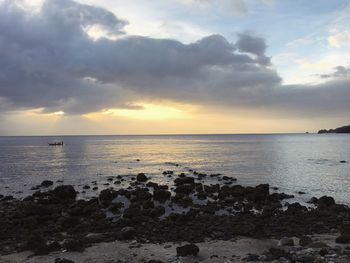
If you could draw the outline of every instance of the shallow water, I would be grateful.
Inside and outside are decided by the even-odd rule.
[[[289,134],[275,135],[185,135],[163,136],[75,136],[53,137],[0,137],[0,194],[27,195],[29,189],[46,179],[55,181],[62,180],[68,184],[74,184],[81,191],[80,187],[95,180],[102,184],[106,182],[109,176],[124,175],[127,179],[140,172],[146,173],[154,182],[169,183],[174,179],[161,174],[165,170],[174,170],[176,174],[182,172],[188,173],[188,169],[193,169],[199,172],[208,173],[220,173],[224,175],[236,177],[238,184],[247,185],[255,185],[261,183],[268,183],[272,186],[279,187],[279,191],[294,194],[299,191],[307,192],[306,195],[296,195],[297,199],[306,200],[313,196],[332,195],[339,202],[350,204],[350,135],[342,134]],[[66,145],[51,147],[47,143],[58,140],[63,140]],[[93,190],[87,190],[86,195],[93,195]],[[212,179],[207,177],[204,182],[210,183]],[[127,181],[120,186],[128,186]],[[348,163],[340,163],[343,159]],[[177,162],[178,168],[172,164]]]

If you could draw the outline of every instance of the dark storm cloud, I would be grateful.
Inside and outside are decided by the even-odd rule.
[[[256,37],[246,33],[241,33],[243,34],[238,34],[238,40],[236,44],[237,48],[241,52],[249,53],[257,56],[259,62],[263,65],[270,65],[271,63],[270,58],[266,57],[265,53],[267,47],[264,39],[260,37]]]
[[[297,114],[305,116],[316,109],[331,112],[336,109],[348,110],[350,93],[346,87],[347,80],[329,82],[318,86],[283,86],[277,72],[270,67],[270,58],[266,56],[266,44],[264,39],[244,33],[238,35],[237,43],[231,43],[219,35],[208,36],[194,43],[186,44],[173,40],[124,35],[123,28],[126,22],[117,18],[107,10],[77,3],[69,0],[46,0],[40,12],[31,13],[18,7],[13,1],[5,1],[0,5],[0,110],[10,110],[32,108],[43,108],[47,112],[63,110],[68,113],[77,114],[92,112],[112,107],[127,108],[137,107],[134,102],[150,99],[166,99],[181,102],[228,107],[244,107],[250,109],[278,110],[284,114]],[[88,29],[97,25],[115,39],[101,38],[94,40],[87,33]],[[332,100],[326,99],[330,94]]]
[[[350,77],[350,67],[348,68],[347,68],[343,66],[339,66],[335,67],[335,72],[334,72],[330,74],[323,74],[319,76],[322,78],[337,78]]]

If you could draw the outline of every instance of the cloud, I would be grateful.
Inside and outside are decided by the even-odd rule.
[[[238,40],[236,44],[237,47],[240,52],[244,52],[252,54],[257,56],[259,62],[263,65],[270,65],[271,63],[270,58],[266,57],[265,53],[267,47],[264,39],[259,37],[255,37],[246,33],[243,33],[238,35]]]
[[[243,0],[227,0],[225,1],[224,2],[224,6],[226,7],[234,13],[237,14],[246,14],[248,13],[248,9],[245,1]]]
[[[152,97],[197,101],[200,96],[207,101],[216,89],[229,90],[261,86],[261,80],[273,85],[279,82],[279,78],[275,72],[259,64],[260,61],[245,54],[236,53],[236,46],[219,35],[212,35],[187,45],[174,40],[164,39],[155,39],[137,36],[127,36],[122,32],[126,22],[117,18],[107,10],[66,0],[46,0],[40,12],[33,15],[20,8],[12,1],[4,1],[0,8],[0,50],[2,58],[0,62],[0,96],[8,101],[13,109],[22,108],[44,108],[46,112],[61,111],[77,114],[95,111],[111,107],[123,107],[143,98]],[[85,29],[97,25],[103,27],[111,34],[119,36],[116,40],[106,38],[92,39]],[[196,90],[206,94],[192,96]]]
[[[249,0],[175,0],[183,4],[189,6],[193,6],[196,8],[200,7],[206,9],[213,10],[213,8],[217,8],[220,12],[227,14],[239,16],[244,16],[248,14],[250,10],[250,7]],[[265,5],[272,6],[274,2],[274,0],[260,0],[259,2],[263,3]]]
[[[350,45],[350,32],[348,31],[341,31],[343,32],[338,32],[333,34],[328,37],[328,44],[332,47],[337,48],[341,48],[341,47],[346,45]]]
[[[335,72],[334,72],[330,74],[323,74],[319,76],[322,78],[346,78],[350,77],[350,67],[347,68],[343,66],[338,66],[336,67],[335,68]]]
[[[301,85],[283,86],[281,78],[271,66],[270,58],[265,55],[267,46],[263,38],[246,33],[239,34],[236,43],[232,43],[220,35],[211,35],[189,44],[170,39],[156,39],[148,37],[126,35],[123,30],[127,22],[120,19],[107,10],[93,6],[79,4],[70,0],[46,0],[40,12],[32,13],[19,7],[12,1],[4,1],[0,6],[0,94],[1,110],[40,109],[46,113],[63,111],[67,114],[82,114],[115,108],[137,108],[137,102],[151,102],[155,100],[163,100],[200,105],[204,107],[219,108],[242,109],[286,116],[303,116],[318,114],[331,114],[340,110],[349,114],[350,96],[349,79],[330,80],[322,84],[310,86]],[[103,28],[108,36],[91,37],[87,29],[96,26]]]

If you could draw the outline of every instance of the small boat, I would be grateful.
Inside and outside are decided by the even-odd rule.
[[[58,142],[49,143],[48,142],[49,146],[63,146],[64,142],[63,144],[63,141]]]

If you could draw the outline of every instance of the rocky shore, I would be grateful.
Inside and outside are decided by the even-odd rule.
[[[255,187],[245,187],[238,184],[235,179],[217,174],[208,175],[195,172],[175,175],[173,171],[164,171],[163,175],[173,179],[173,186],[161,185],[153,182],[143,173],[136,175],[129,187],[117,190],[112,187],[102,190],[96,197],[86,200],[80,199],[74,186],[61,184],[57,186],[52,182],[44,181],[33,194],[22,199],[16,199],[10,196],[0,196],[0,254],[4,256],[29,250],[34,257],[64,251],[81,253],[97,243],[108,242],[127,242],[136,249],[147,244],[166,244],[170,242],[183,245],[176,246],[176,258],[195,258],[202,253],[197,244],[210,241],[233,241],[241,237],[259,240],[277,240],[276,247],[272,245],[259,254],[248,254],[244,256],[227,258],[228,262],[251,261],[304,262],[350,262],[350,225],[350,208],[345,205],[336,204],[333,198],[326,196],[311,199],[309,207],[287,201],[293,196],[283,193],[272,192],[268,184],[262,184]],[[208,185],[204,184],[204,177],[219,177],[222,183]],[[334,246],[315,236],[332,233]],[[116,183],[122,178],[116,177],[109,181]],[[72,262],[57,258],[56,262]],[[146,260],[141,262],[162,262],[164,261]],[[85,185],[86,190],[95,186]]]
[[[326,130],[328,129],[323,129],[318,131],[318,134],[331,133],[350,133],[350,125],[346,125],[348,126],[337,127],[339,128],[332,129]]]

